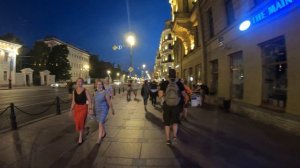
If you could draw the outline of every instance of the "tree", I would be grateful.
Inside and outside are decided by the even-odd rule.
[[[50,71],[53,76],[54,74],[57,81],[64,80],[69,80],[71,76],[70,72],[71,68],[69,61],[67,58],[69,51],[66,45],[57,45],[52,48],[47,61],[46,68]]]
[[[19,55],[16,58],[16,72],[20,72],[22,69],[26,68],[31,67],[30,61],[29,57],[32,57],[28,55],[28,54],[30,50],[28,47],[24,46],[22,46],[18,51]]]
[[[50,49],[44,42],[40,41],[36,42],[35,41],[34,47],[29,51],[28,55],[32,57],[23,58],[28,62],[30,68],[34,70],[33,75],[33,80],[34,84],[39,85],[40,83],[40,76],[39,72],[47,69],[46,67],[48,56],[49,58]]]
[[[19,44],[23,44],[22,40],[16,36],[12,33],[7,33],[1,36],[0,37],[1,40],[4,40],[10,42]]]
[[[99,56],[97,55],[91,55],[90,58],[89,63],[90,61],[90,67],[89,74],[91,78],[99,78],[99,72],[98,74],[99,67],[98,69],[99,65],[99,58],[98,60]]]

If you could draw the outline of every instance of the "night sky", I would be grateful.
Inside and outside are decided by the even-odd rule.
[[[134,49],[133,62],[135,69],[145,63],[151,71],[154,65],[155,57],[159,44],[160,36],[164,26],[164,22],[171,18],[169,0],[1,0],[0,11],[0,35],[10,32],[21,38],[25,45],[31,47],[36,40],[42,39],[46,36],[55,36],[63,41],[70,43],[79,48],[84,49],[92,53],[100,55],[100,59],[114,63],[120,64],[125,71],[130,65],[129,52],[129,48],[124,48],[121,50],[113,51],[111,47],[115,44],[125,44],[125,34],[130,31],[135,33],[137,37],[137,45]],[[130,15],[128,20],[128,10]]]

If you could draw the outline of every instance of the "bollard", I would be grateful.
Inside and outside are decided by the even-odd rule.
[[[11,123],[11,127],[14,131],[15,129],[16,131],[17,127],[16,117],[14,109],[14,103],[10,103],[11,115],[10,114]]]
[[[60,101],[60,99],[58,95],[56,98],[56,114],[59,115],[61,114]]]
[[[114,97],[116,93],[115,88],[114,87],[113,93],[114,91]]]
[[[120,93],[120,86],[119,88],[119,95]]]

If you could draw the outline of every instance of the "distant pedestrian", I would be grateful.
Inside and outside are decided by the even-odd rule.
[[[113,98],[113,88],[109,81],[109,78],[105,78],[104,83],[105,90],[107,91],[111,99]],[[97,90],[97,85],[96,88]]]
[[[137,97],[136,99],[137,95],[137,91],[139,86],[138,85],[137,80],[133,80],[135,81],[132,83],[132,88],[135,98],[134,98],[136,101]]]
[[[74,84],[75,86],[74,82],[70,81],[67,83],[67,87],[70,99],[72,99],[73,89],[74,91]]]
[[[160,105],[163,106],[164,98],[164,91],[161,89],[165,88],[164,83],[165,85],[165,81],[163,78],[159,84],[158,91],[158,96]]]
[[[92,113],[90,93],[83,87],[84,80],[82,78],[78,78],[76,82],[76,89],[74,89],[72,98],[72,102],[70,110],[70,116],[73,116],[75,124],[75,128],[79,133],[78,145],[81,145],[83,141],[83,132],[85,127],[85,123],[88,111],[90,112],[88,113]]]
[[[166,83],[164,88],[161,89],[164,90],[165,98],[164,104],[163,107],[163,118],[165,126],[166,144],[176,144],[177,138],[178,125],[180,121],[179,114],[180,111],[182,110],[180,106],[181,96],[185,96],[186,94],[184,90],[184,86],[181,82],[176,80],[176,73],[175,69],[169,69],[169,80],[164,83]],[[171,142],[170,131],[171,131],[171,127],[172,125],[173,135],[173,139],[172,137],[173,142]]]
[[[105,125],[105,121],[109,111],[109,109],[112,113],[113,116],[115,114],[114,111],[112,104],[110,93],[109,94],[108,90],[105,90],[104,83],[100,80],[99,79],[96,83],[97,88],[94,94],[94,97],[93,102],[95,115],[97,120],[99,124],[99,130],[98,135],[97,144],[100,144],[103,138],[105,138],[106,134]]]
[[[187,84],[187,81],[182,79],[181,78],[181,83],[183,84],[185,89],[185,93],[186,93],[183,100],[183,112],[180,114],[182,114],[181,119],[183,120],[187,120],[188,111],[188,107],[190,99],[191,93],[192,95],[192,90],[190,88]]]
[[[148,80],[145,80],[143,85],[142,86],[141,90],[141,94],[143,98],[144,105],[144,109],[147,110],[147,107],[146,109],[147,105],[147,102],[149,97],[150,91],[150,87],[148,83]]]
[[[155,106],[157,101],[157,96],[158,88],[157,84],[155,80],[153,80],[150,84],[150,92],[151,90],[150,95],[151,101],[153,106]]]
[[[133,81],[130,79],[128,80],[127,91],[127,100],[131,100],[132,84]]]

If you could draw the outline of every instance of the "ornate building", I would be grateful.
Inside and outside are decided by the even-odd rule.
[[[165,26],[164,29],[161,34],[160,42],[159,46],[159,50],[157,54],[155,63],[154,72],[154,76],[158,78],[158,79],[167,78],[168,70],[169,67],[174,68],[174,55],[173,51],[174,41],[174,36],[171,30],[171,21],[169,20],[165,22]]]
[[[21,45],[9,42],[2,40],[0,40],[0,86],[9,85],[9,82],[11,82],[11,85],[15,85],[16,83],[16,58],[18,54],[18,49],[21,48]]]
[[[203,54],[203,45],[201,33],[201,19],[200,14],[199,5],[197,5],[197,0],[170,0],[172,11],[172,32],[174,33],[175,37],[174,53],[175,57],[175,65],[178,76],[188,81],[191,87],[192,84],[206,82],[206,79],[204,74],[205,68],[205,58]]]
[[[182,78],[187,78],[191,77],[208,85],[211,94],[206,98],[206,102],[217,104],[229,101],[231,105],[230,110],[250,117],[300,134],[300,122],[296,120],[300,114],[300,106],[299,102],[300,94],[300,82],[299,67],[300,59],[299,55],[300,51],[299,45],[300,41],[299,33],[300,25],[296,20],[300,20],[300,5],[299,1],[291,0],[246,0],[242,1],[234,0],[170,0],[172,11],[172,19],[173,23],[172,30],[177,39],[174,48],[175,60],[176,64],[180,65],[177,70]]]
[[[159,52],[158,51],[155,59],[154,72],[154,78],[156,79],[160,79],[162,75],[162,73],[160,72],[162,72],[161,68],[162,70],[161,65],[161,57]]]
[[[69,49],[68,59],[70,63],[71,69],[70,71],[71,75],[71,79],[72,81],[76,81],[78,77],[82,77],[85,81],[88,79],[89,79],[89,61],[90,55],[88,52],[78,48],[72,45],[62,41],[56,38],[52,37],[53,38],[49,38],[42,40],[50,47],[52,47],[56,45],[60,45],[62,44],[67,45],[68,51]]]

